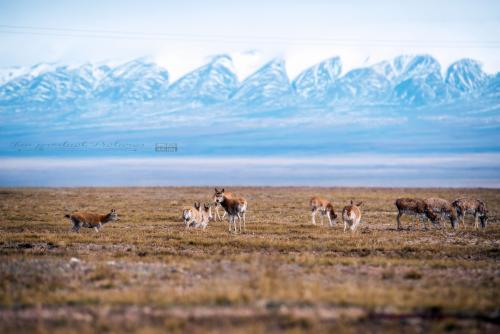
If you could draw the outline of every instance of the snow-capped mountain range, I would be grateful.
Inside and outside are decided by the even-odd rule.
[[[25,106],[41,108],[77,104],[80,108],[97,103],[137,105],[149,101],[158,101],[187,108],[216,105],[243,108],[250,110],[308,106],[322,106],[329,108],[339,105],[400,105],[414,107],[456,102],[466,99],[488,98],[499,99],[499,74],[489,75],[483,71],[480,63],[471,59],[462,59],[452,64],[444,72],[438,61],[430,55],[401,56],[366,67],[353,69],[344,74],[341,58],[333,57],[306,69],[292,80],[287,76],[284,59],[273,59],[241,82],[235,73],[230,55],[221,55],[212,58],[207,64],[188,73],[174,82],[170,82],[168,70],[158,65],[148,58],[141,58],[115,66],[88,63],[80,66],[69,66],[57,64],[38,64],[28,68],[0,68],[0,107],[5,110],[14,106],[19,111]]]

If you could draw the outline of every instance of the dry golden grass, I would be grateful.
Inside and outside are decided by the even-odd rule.
[[[226,222],[212,222],[206,230],[186,230],[181,221],[181,208],[197,200],[209,200],[213,188],[185,188],[116,188],[0,189],[0,331],[75,332],[111,331],[162,332],[219,332],[226,329],[235,332],[314,332],[382,330],[387,331],[498,331],[500,304],[499,228],[500,194],[499,190],[330,188],[230,188],[233,192],[245,196],[249,203],[246,234],[228,234]],[[471,218],[466,229],[451,230],[449,222],[427,230],[413,224],[411,218],[403,218],[404,230],[396,230],[394,199],[402,196],[441,197],[451,200],[460,196],[479,197],[487,203],[491,217],[487,230],[473,230]],[[341,222],[334,227],[310,225],[308,201],[312,195],[321,195],[333,200],[337,212],[352,199],[364,201],[362,224],[356,234],[344,233]],[[121,222],[107,224],[98,234],[88,228],[74,234],[63,215],[77,209],[104,213],[115,207]],[[81,262],[70,262],[73,256]]]

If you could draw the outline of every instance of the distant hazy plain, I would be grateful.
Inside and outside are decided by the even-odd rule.
[[[205,158],[201,157],[125,158],[121,157],[111,158],[0,158],[0,186],[176,186],[203,185],[316,186],[452,187],[500,187],[500,153],[484,154],[412,155],[375,155],[363,154],[305,157],[247,157]]]

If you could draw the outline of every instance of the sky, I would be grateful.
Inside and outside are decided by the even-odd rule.
[[[437,58],[445,68],[454,61],[466,57],[479,60],[488,73],[500,72],[500,1],[422,0],[416,1],[362,0],[340,1],[317,0],[301,1],[286,0],[265,1],[261,0],[245,1],[214,0],[210,1],[156,1],[152,0],[136,1],[115,0],[85,1],[54,1],[0,0],[0,42],[2,46],[0,57],[0,67],[27,66],[42,62],[59,62],[67,64],[78,64],[86,62],[120,62],[147,55],[166,68],[174,80],[189,71],[205,63],[213,55],[225,53],[232,55],[237,73],[242,79],[273,57],[284,57],[289,77],[294,77],[307,67],[332,56],[341,56],[345,72],[351,68],[368,65],[402,54],[430,54]]]

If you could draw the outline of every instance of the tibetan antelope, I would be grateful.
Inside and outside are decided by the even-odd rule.
[[[312,225],[316,225],[315,217],[318,211],[320,212],[321,221],[321,225],[323,225],[323,216],[327,216],[329,221],[330,227],[337,223],[336,219],[337,215],[335,214],[333,206],[330,201],[323,198],[314,196],[310,200],[310,207],[312,214]]]
[[[229,218],[229,232],[231,232],[232,227],[234,224],[234,232],[237,232],[236,218],[238,218],[239,224],[239,231],[242,232],[242,220],[243,222],[243,231],[247,230],[245,224],[246,226],[245,218],[247,207],[247,202],[244,198],[240,197],[227,197],[225,194],[224,189],[220,190],[215,188],[214,198],[216,202],[220,204],[228,214]]]
[[[209,222],[212,219],[211,206],[213,206],[209,203],[204,203],[202,207],[200,209],[201,216],[200,217],[200,223],[195,227],[201,227],[204,229],[207,227]]]
[[[216,202],[215,195],[212,198],[212,200],[215,204],[214,208],[215,214],[214,220],[217,221],[217,220],[222,221],[225,217],[227,214],[227,213],[223,207],[223,212],[222,217],[219,212],[219,208],[221,207],[220,203]],[[225,192],[226,197],[230,198],[236,196],[231,192]]]
[[[425,200],[427,205],[431,208],[433,212],[441,216],[441,219],[448,218],[450,221],[452,228],[455,229],[458,223],[457,216],[455,209],[448,201],[440,198],[429,198]]]
[[[361,212],[360,207],[363,203],[364,202],[360,202],[355,205],[354,204],[352,200],[351,201],[350,205],[345,206],[342,211],[342,216],[344,224],[344,233],[349,225],[351,232],[354,232],[359,224],[360,224],[361,218]]]
[[[476,229],[479,227],[478,217],[481,224],[481,228],[485,228],[487,223],[488,217],[488,211],[486,207],[485,203],[477,199],[462,198],[455,200],[451,205],[456,209],[458,217],[462,222],[462,226],[465,227],[465,215],[469,214],[474,216],[475,223],[474,225]]]
[[[81,227],[89,228],[93,228],[97,233],[103,225],[108,223],[120,220],[114,208],[107,214],[100,214],[85,212],[76,211],[71,214],[66,214],[65,217],[70,219],[73,225],[72,230],[78,233]]]
[[[193,206],[192,207],[183,209],[183,215],[182,213],[184,223],[186,228],[188,228],[192,226],[195,227],[202,222],[202,217],[201,206],[199,202],[194,202]]]
[[[401,224],[400,219],[403,214],[414,216],[417,216],[421,222],[424,222],[424,226],[427,230],[427,226],[425,224],[425,219],[428,218],[433,224],[437,224],[438,217],[433,211],[432,209],[424,200],[416,198],[400,198],[396,200],[395,204],[398,210],[397,221],[397,228],[401,230]]]
[[[193,227],[197,228],[201,226],[204,230],[208,225],[209,221],[211,218],[211,203],[205,203],[201,206],[200,202],[195,202],[192,207],[183,209],[183,218],[186,228]]]

